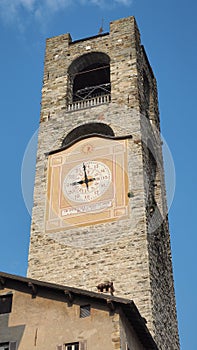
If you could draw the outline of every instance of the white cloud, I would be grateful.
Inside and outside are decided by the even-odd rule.
[[[17,4],[17,1],[19,6],[20,4],[21,2],[21,5],[29,11],[33,11],[36,0],[21,0],[19,1],[20,0],[16,1]]]
[[[73,0],[0,0],[0,16],[4,22],[15,22],[23,24],[25,20],[28,21],[28,15],[34,16],[32,17],[38,20],[43,18],[43,16],[47,14],[50,15],[65,8],[71,4]],[[26,17],[24,17],[24,12],[26,13]]]
[[[131,5],[133,1],[131,0],[115,0],[115,2],[123,5],[127,6]]]
[[[133,1],[134,0],[81,0],[79,1],[83,4],[92,4],[96,5],[100,7],[104,7],[109,8],[118,4],[126,6],[130,5]]]
[[[72,4],[72,1],[70,0],[44,0],[43,3],[44,6],[43,7],[47,8],[53,11],[58,11]]]
[[[119,5],[127,6],[131,4],[133,0],[0,0],[0,16],[4,22],[15,22],[20,26],[24,26],[28,20],[28,15],[38,21],[42,21],[48,17],[52,16],[54,12],[62,11],[64,9],[69,6],[76,5],[80,3],[83,6],[93,5],[101,7],[106,7],[108,8],[112,6]],[[24,17],[24,11],[27,14]]]

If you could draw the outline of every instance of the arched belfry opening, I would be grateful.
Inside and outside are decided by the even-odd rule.
[[[104,53],[100,52],[90,52],[92,53],[85,54],[79,57],[73,61],[68,70],[68,82],[69,80],[68,89],[68,103],[73,103],[83,101],[92,100],[94,101],[93,105],[98,104],[104,102],[109,102],[109,97],[111,92],[110,75],[110,59],[108,55]],[[101,98],[108,95],[108,100]]]

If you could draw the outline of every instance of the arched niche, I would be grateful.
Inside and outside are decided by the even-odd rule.
[[[81,125],[77,127],[67,134],[62,143],[62,147],[65,147],[74,142],[80,139],[90,136],[94,135],[107,136],[113,137],[114,135],[114,133],[111,127],[106,124],[102,123],[98,123],[94,122],[96,123],[89,123]]]

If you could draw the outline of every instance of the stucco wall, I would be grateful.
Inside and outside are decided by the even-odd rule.
[[[21,292],[13,291],[13,297],[12,312],[9,314],[0,314],[0,343],[12,341],[17,341],[19,350],[35,349],[42,350],[52,350],[57,349],[57,345],[62,345],[68,343],[85,341],[86,345],[85,349],[93,349],[98,350],[102,349],[113,350],[119,348],[120,341],[119,332],[119,315],[115,314],[111,316],[108,308],[102,310],[99,305],[91,307],[91,315],[85,318],[80,318],[80,306],[76,304],[69,306],[66,302],[61,300],[62,298],[57,296],[57,300],[54,300],[54,296],[50,298],[46,298],[38,296],[34,298],[29,294]],[[0,294],[3,295],[12,290],[3,289]]]

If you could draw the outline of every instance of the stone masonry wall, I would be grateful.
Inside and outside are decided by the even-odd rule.
[[[173,349],[179,349],[179,341],[177,321],[175,296],[173,278],[172,264],[168,218],[168,211],[166,197],[165,183],[162,150],[162,143],[160,133],[159,113],[157,95],[157,87],[156,82],[143,49],[139,60],[138,58],[138,66],[139,78],[145,70],[149,80],[150,92],[149,118],[142,122],[141,126],[143,145],[144,181],[146,197],[146,215],[148,224],[147,237],[148,238],[149,264],[151,280],[151,298],[154,322],[155,334],[155,339],[158,345],[161,338],[162,340],[161,349],[167,349],[171,343]],[[144,90],[142,84],[139,84],[141,111],[146,112],[143,110],[144,98],[143,94]],[[155,175],[153,170],[155,166]],[[150,152],[152,156],[150,160]]]
[[[172,349],[179,349],[177,336],[176,312],[173,287],[168,300],[162,299],[162,295],[166,295],[169,291],[168,286],[173,285],[168,228],[166,232],[166,244],[164,250],[167,267],[166,278],[160,283],[160,272],[158,276],[158,254],[155,242],[149,234],[148,215],[147,209],[149,202],[149,164],[144,145],[149,138],[155,138],[156,152],[160,160],[157,187],[155,196],[161,217],[166,213],[166,205],[164,179],[161,150],[161,142],[157,132],[152,131],[153,125],[159,126],[159,118],[157,100],[156,82],[141,46],[139,33],[134,17],[111,22],[109,34],[73,42],[69,34],[62,35],[47,40],[45,62],[40,125],[38,144],[34,198],[34,205],[32,215],[31,238],[29,256],[28,276],[34,278],[96,291],[96,285],[106,280],[114,280],[116,296],[125,296],[134,300],[142,315],[147,319],[149,329],[156,338],[159,348],[166,349],[166,338]],[[129,188],[133,195],[129,202],[130,210],[129,218],[114,222],[77,228],[51,235],[46,233],[44,223],[46,203],[47,173],[47,152],[60,148],[64,137],[74,128],[89,122],[101,122],[107,124],[113,129],[116,136],[132,134],[133,138],[128,141],[128,166]],[[73,60],[88,52],[103,52],[110,56],[111,92],[111,103],[72,112],[67,112],[67,94],[68,80],[67,71]],[[143,86],[143,74],[145,70],[150,83],[152,94],[148,119],[143,108],[144,95]],[[173,310],[173,327],[167,325],[171,316],[170,309]],[[147,124],[151,130],[147,137]],[[170,308],[165,306],[170,302]]]

